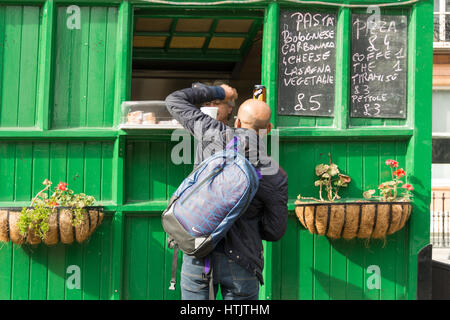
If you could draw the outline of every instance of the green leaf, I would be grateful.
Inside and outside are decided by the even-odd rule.
[[[366,199],[371,199],[373,195],[374,195],[376,191],[372,189],[367,191],[366,190],[363,194],[363,197]]]
[[[329,168],[329,166],[325,164],[321,164],[316,166],[315,171],[317,176],[320,176],[326,172]]]
[[[341,187],[343,184],[341,180],[337,180],[333,182],[335,186],[337,186]]]
[[[328,170],[327,171],[330,176],[334,176],[338,174],[339,174],[339,170],[337,165],[333,163],[332,163]]]

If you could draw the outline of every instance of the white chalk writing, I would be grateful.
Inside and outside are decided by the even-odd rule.
[[[333,111],[334,105],[335,64],[336,40],[336,15],[327,13],[295,12],[282,10],[280,28],[279,83],[279,99],[282,105],[280,110],[288,110],[281,113],[304,115],[323,115],[330,116]]]
[[[406,54],[407,38],[406,29],[407,25],[405,16],[399,16],[385,15],[375,20],[371,20],[369,15],[354,14],[352,18],[352,40],[351,63],[351,115],[355,117],[373,117],[404,118],[405,114],[406,76]]]

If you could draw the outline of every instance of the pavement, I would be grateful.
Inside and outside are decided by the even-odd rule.
[[[450,248],[433,248],[432,253],[432,259],[441,262],[445,263],[450,264]]]

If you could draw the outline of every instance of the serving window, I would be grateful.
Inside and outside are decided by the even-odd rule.
[[[261,82],[262,27],[264,10],[229,11],[214,11],[190,10],[169,12],[141,9],[137,8],[134,15],[133,50],[131,100],[123,103],[120,129],[177,128],[181,126],[162,108],[164,99],[173,91],[191,86],[197,81],[208,85],[227,84],[237,89],[239,97],[228,120],[228,125],[233,125],[238,106],[246,99],[251,98],[253,86]]]

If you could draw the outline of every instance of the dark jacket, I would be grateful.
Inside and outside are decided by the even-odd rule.
[[[264,265],[262,240],[277,241],[284,235],[287,224],[288,179],[285,171],[268,156],[265,150],[265,146],[253,130],[241,129],[233,129],[201,112],[195,105],[214,100],[223,100],[225,96],[224,88],[200,85],[193,88],[189,88],[177,91],[169,95],[166,99],[167,110],[199,141],[195,154],[194,169],[205,159],[219,149],[223,149],[235,134],[239,136],[243,142],[247,158],[261,171],[262,175],[257,193],[248,208],[229,230],[225,237],[216,248],[225,252],[228,257],[257,276],[263,285],[262,272]],[[255,142],[259,146],[256,154],[249,151],[251,142]]]

